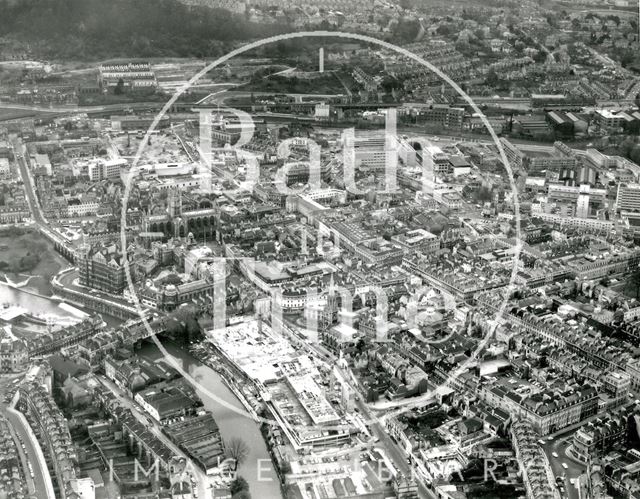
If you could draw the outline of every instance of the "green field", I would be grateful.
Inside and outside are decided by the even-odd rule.
[[[66,266],[66,262],[46,239],[35,230],[18,228],[0,230],[0,278],[7,274],[13,282],[23,282],[27,276],[34,276],[29,282],[29,287],[33,288],[42,294],[51,295],[52,291],[50,283],[52,277]]]

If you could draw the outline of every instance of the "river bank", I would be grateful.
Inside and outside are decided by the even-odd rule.
[[[253,388],[247,384],[240,383],[238,377],[233,374],[233,367],[228,366],[225,359],[210,348],[207,348],[206,343],[199,343],[190,347],[189,352],[193,357],[204,365],[214,370],[220,375],[222,380],[226,385],[234,394],[242,404],[250,415],[257,419],[260,412],[264,409],[264,405],[258,400],[257,394]]]
[[[69,307],[59,300],[41,294],[36,291],[26,288],[19,288],[13,287],[3,281],[0,281],[0,306],[9,305],[19,307],[27,311],[27,313],[33,317],[46,321],[47,317],[58,324],[64,324],[70,321],[80,322],[81,318],[77,311],[92,315],[94,312],[85,307],[77,306]],[[117,327],[125,321],[106,314],[101,314],[104,321],[109,327]]]

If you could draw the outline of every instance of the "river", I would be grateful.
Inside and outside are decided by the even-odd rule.
[[[248,444],[249,453],[245,462],[240,466],[239,473],[246,479],[249,484],[252,497],[263,499],[281,499],[282,495],[276,474],[273,467],[268,450],[259,428],[259,424],[242,413],[247,413],[240,402],[225,384],[219,374],[210,368],[202,364],[186,351],[166,341],[164,345],[168,353],[181,363],[183,369],[206,388],[210,392],[214,394],[227,404],[237,408],[242,414],[238,413],[207,396],[204,392],[196,387],[198,393],[203,401],[205,408],[211,411],[220,429],[223,439],[228,440],[234,437],[240,438]],[[151,359],[161,358],[162,354],[154,343],[145,342],[138,354]]]

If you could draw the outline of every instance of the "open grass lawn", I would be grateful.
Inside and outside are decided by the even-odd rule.
[[[13,232],[0,231],[0,275],[7,274],[15,282],[25,281],[26,276],[34,276],[27,285],[42,294],[51,295],[52,291],[50,283],[52,277],[67,265],[66,261],[58,254],[50,243],[35,230],[15,229],[14,227]]]

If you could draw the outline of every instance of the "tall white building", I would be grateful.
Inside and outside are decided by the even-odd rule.
[[[554,206],[559,210],[557,213],[567,217],[587,218],[594,212],[607,208],[607,193],[606,189],[598,189],[592,188],[587,184],[583,184],[579,186],[567,186],[559,184],[551,184],[548,188],[547,203],[549,207]]]
[[[386,156],[385,147],[385,136],[384,132],[371,132],[364,134],[356,134],[345,137],[344,147],[347,151],[352,152],[354,160],[354,167],[373,170],[383,170],[385,167]]]
[[[525,155],[518,147],[510,142],[505,138],[499,138],[506,156],[510,164],[513,168],[518,169],[522,168],[523,166]]]
[[[588,218],[589,213],[590,193],[590,187],[587,183],[582,185],[580,185],[578,197],[576,203],[576,216],[579,218]]]
[[[640,184],[634,183],[630,183],[628,184],[619,184],[618,189],[616,203],[616,209],[619,211],[640,211]]]
[[[88,164],[88,174],[91,181],[114,180],[120,179],[121,169],[127,166],[128,162],[124,159],[119,159],[105,160],[99,159]]]

